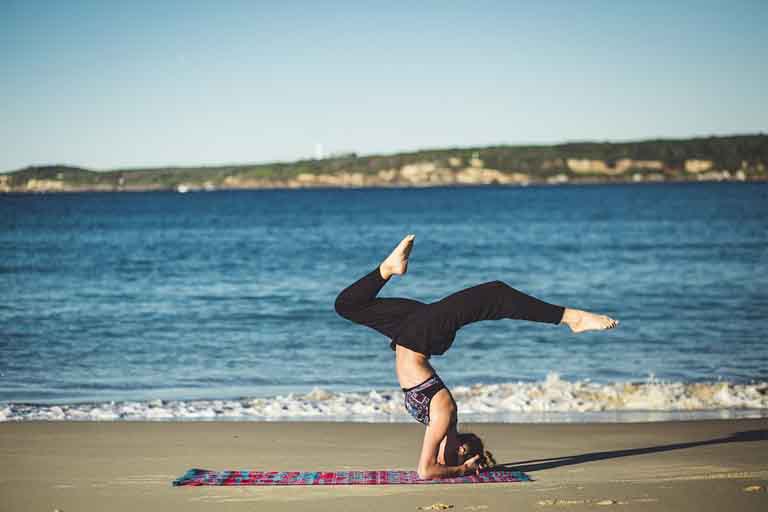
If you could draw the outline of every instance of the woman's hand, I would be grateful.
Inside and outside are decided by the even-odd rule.
[[[472,457],[463,463],[462,466],[465,475],[479,475],[480,471],[485,469],[485,466],[481,463],[480,458],[481,457],[479,454]]]

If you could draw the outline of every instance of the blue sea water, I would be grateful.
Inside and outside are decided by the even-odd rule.
[[[655,378],[684,383],[724,380],[733,383],[768,381],[768,185],[752,183],[694,183],[594,186],[296,190],[0,195],[0,402],[54,404],[130,400],[228,399],[308,392],[317,387],[333,392],[395,389],[393,358],[386,337],[338,317],[332,305],[339,290],[376,267],[406,233],[417,234],[407,276],[393,278],[381,294],[432,301],[474,284],[498,279],[549,302],[606,313],[622,321],[613,331],[573,335],[564,327],[507,320],[474,324],[462,329],[449,353],[432,359],[443,379],[452,386],[542,381],[553,371],[563,380],[607,383]]]

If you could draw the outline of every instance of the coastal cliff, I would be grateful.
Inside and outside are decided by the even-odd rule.
[[[480,148],[429,150],[391,155],[361,156],[346,154],[329,158],[294,162],[210,167],[185,167],[96,171],[61,165],[30,167],[0,175],[0,193],[175,190],[181,192],[201,190],[333,187],[349,188],[505,185],[518,186],[537,184],[689,181],[748,181],[768,179],[768,135],[758,135],[617,143],[574,143],[551,146],[495,146]]]

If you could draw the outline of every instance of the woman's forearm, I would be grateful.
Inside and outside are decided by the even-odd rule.
[[[434,464],[424,468],[419,468],[418,473],[419,477],[424,480],[443,478],[450,478],[464,476],[467,471],[466,465],[452,466],[448,466],[440,464]]]

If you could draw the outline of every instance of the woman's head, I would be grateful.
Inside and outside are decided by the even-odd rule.
[[[457,433],[458,451],[459,462],[462,464],[476,455],[480,455],[479,463],[486,467],[492,467],[497,464],[491,452],[487,451],[482,440],[475,433]]]

